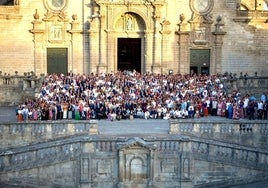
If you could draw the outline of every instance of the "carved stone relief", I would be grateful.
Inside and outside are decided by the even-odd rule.
[[[89,157],[87,156],[83,156],[80,160],[80,181],[83,182],[88,182],[89,180]]]
[[[204,27],[199,27],[201,28],[196,28],[194,37],[196,42],[202,42],[206,41],[206,28]]]
[[[132,185],[139,184],[139,186],[143,187],[147,187],[148,183],[149,183],[148,180],[152,178],[151,175],[151,170],[152,166],[151,166],[153,158],[153,154],[152,154],[155,147],[154,145],[146,143],[146,142],[139,138],[132,138],[134,139],[130,139],[127,143],[120,145],[119,146],[119,174],[122,174],[122,178],[120,179],[120,183],[124,188],[124,185]]]
[[[189,178],[190,176],[190,160],[191,159],[185,158],[183,160],[183,173],[182,174],[184,178]]]
[[[59,41],[62,40],[62,26],[60,25],[53,25],[50,27],[50,31],[49,40],[55,41],[55,40]]]
[[[167,158],[163,159],[160,163],[160,167],[162,175],[163,174],[175,174],[179,173],[177,171],[177,162],[175,158]]]

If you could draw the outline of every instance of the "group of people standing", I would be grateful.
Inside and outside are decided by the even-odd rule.
[[[28,120],[50,120],[73,119],[77,120],[106,119],[111,121],[115,120],[139,118],[152,119],[163,119],[196,118],[210,116],[219,116],[234,119],[246,118],[251,119],[267,119],[267,106],[268,102],[266,92],[261,96],[260,100],[254,99],[248,95],[242,96],[239,91],[235,91],[231,94],[227,94],[224,88],[224,82],[225,76],[209,75],[204,75],[158,74],[148,73],[142,74],[135,71],[119,71],[115,73],[101,74],[89,74],[91,75],[69,73],[68,75],[60,74],[50,74],[45,77],[39,94],[36,99],[26,99],[23,104],[17,107],[16,112],[19,121]]]

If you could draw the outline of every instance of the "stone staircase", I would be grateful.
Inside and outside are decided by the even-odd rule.
[[[0,173],[1,171],[0,185],[23,185],[29,187],[82,187],[86,185],[90,185],[94,187],[114,187],[120,180],[120,154],[124,148],[128,148],[129,152],[135,151],[135,156],[139,157],[139,153],[146,149],[150,150],[146,156],[151,157],[151,162],[148,168],[148,175],[153,171],[153,175],[151,181],[155,187],[169,187],[170,183],[182,188],[184,184],[188,187],[227,187],[233,185],[244,184],[255,181],[263,181],[268,180],[268,153],[267,149],[261,149],[254,146],[244,146],[214,139],[185,135],[170,135],[160,138],[145,137],[132,139],[126,138],[106,137],[106,138],[95,135],[84,134],[65,137],[60,137],[42,142],[20,146],[12,146],[14,148],[2,149],[0,155]],[[102,163],[112,165],[111,172],[105,170],[105,175],[99,167]],[[111,176],[113,181],[108,179],[106,183],[99,182],[102,176],[106,178]],[[163,161],[174,161],[174,164],[164,165]],[[143,149],[136,150],[137,146]],[[115,177],[111,174],[119,174]],[[95,182],[93,177],[99,180]],[[166,180],[172,181],[167,184]]]

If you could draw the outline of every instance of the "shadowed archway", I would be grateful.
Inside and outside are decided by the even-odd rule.
[[[125,70],[136,70],[137,72],[141,72],[141,38],[118,38],[118,66],[118,70],[124,71]]]

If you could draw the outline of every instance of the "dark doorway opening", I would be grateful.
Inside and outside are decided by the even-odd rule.
[[[199,73],[198,72],[198,67],[196,66],[190,66],[190,73],[191,75]]]
[[[210,66],[210,49],[191,49],[190,52],[190,73],[193,74],[193,73],[198,74],[205,74],[207,75],[211,73],[209,72]]]
[[[137,72],[141,72],[141,38],[118,38],[118,70],[124,71],[125,70],[132,70],[130,71],[136,70]]]
[[[66,48],[47,48],[47,73],[50,74],[54,73],[59,74],[67,74],[68,72],[68,49]]]

